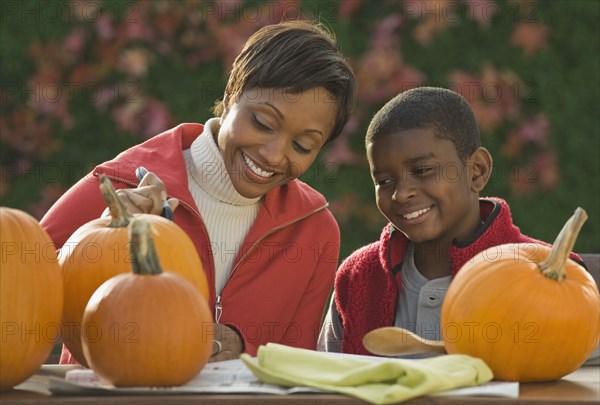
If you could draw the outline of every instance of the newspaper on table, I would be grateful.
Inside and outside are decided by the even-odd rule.
[[[91,369],[78,369],[68,371],[64,379],[51,377],[49,383],[50,392],[58,394],[96,394],[100,393],[111,394],[146,394],[154,392],[162,394],[193,394],[220,393],[225,394],[248,393],[271,394],[289,394],[301,392],[322,392],[308,387],[284,387],[267,384],[260,382],[245,365],[242,361],[237,359],[207,364],[200,373],[185,385],[170,387],[115,387],[102,381]]]
[[[298,393],[324,393],[325,391],[303,386],[293,387],[286,387],[267,384],[259,381],[240,359],[212,363],[208,363],[198,375],[185,385],[170,387],[115,387],[102,381],[91,369],[77,369],[68,371],[64,379],[55,377],[51,377],[49,381],[49,391],[58,394],[75,394],[79,395],[92,394],[148,394],[152,393],[167,394],[230,394],[271,394],[284,395]],[[515,382],[497,382],[493,381],[479,386],[462,388],[442,392],[431,395],[438,396],[492,396],[514,398],[518,397],[519,391],[519,384]],[[326,353],[332,356],[355,356],[375,362],[387,360],[382,357],[351,355],[335,353]]]

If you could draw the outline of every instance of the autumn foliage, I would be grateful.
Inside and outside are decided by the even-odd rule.
[[[344,232],[342,255],[377,237],[384,220],[376,209],[364,153],[363,137],[370,118],[379,107],[397,93],[422,84],[452,88],[467,98],[475,111],[485,144],[495,157],[494,173],[485,193],[510,199],[515,220],[527,234],[549,240],[560,225],[554,212],[580,205],[589,208],[590,220],[579,241],[581,250],[598,250],[591,235],[598,235],[599,225],[598,106],[599,3],[591,1],[479,0],[345,0],[303,1],[299,0],[139,1],[4,1],[2,5],[2,73],[0,130],[2,165],[0,196],[4,205],[20,206],[40,219],[52,203],[70,186],[98,163],[111,158],[122,150],[181,122],[202,122],[210,117],[209,107],[223,94],[228,68],[248,36],[261,26],[289,18],[318,18],[331,27],[356,70],[359,83],[359,105],[341,137],[323,151],[320,161],[302,178],[325,194]],[[533,203],[537,207],[535,217],[530,214]]]

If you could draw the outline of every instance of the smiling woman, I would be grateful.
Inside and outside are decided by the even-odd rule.
[[[224,100],[224,113],[221,119],[222,123],[217,138],[217,142],[234,187],[240,194],[248,198],[260,197],[270,190],[302,175],[314,161],[333,129],[337,105],[318,96],[327,92],[320,86],[291,96],[283,89],[270,89],[256,88],[248,90],[232,106],[228,94]]]
[[[243,352],[255,354],[258,346],[270,342],[314,349],[323,311],[331,288],[339,256],[340,232],[323,196],[297,178],[312,165],[323,146],[337,137],[346,123],[355,101],[356,79],[344,56],[339,52],[333,36],[319,25],[305,21],[289,21],[264,27],[251,36],[233,65],[223,99],[214,105],[215,116],[203,124],[182,124],[122,153],[113,160],[99,165],[65,194],[48,212],[41,222],[59,248],[79,226],[100,216],[105,208],[98,191],[98,177],[101,173],[112,180],[122,201],[131,213],[143,212],[159,215],[166,199],[174,213],[174,220],[191,238],[202,259],[210,290],[210,306],[214,308],[215,334],[213,361],[236,358]],[[145,166],[150,172],[139,182],[135,177],[135,167]],[[64,349],[61,362],[75,362],[68,351]]]

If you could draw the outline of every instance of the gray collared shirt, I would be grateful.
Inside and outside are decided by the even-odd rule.
[[[442,303],[451,280],[452,276],[429,280],[420,273],[416,267],[414,260],[414,245],[409,242],[401,267],[402,288],[398,298],[398,309],[394,326],[405,328],[427,339],[436,340],[441,339],[440,318]],[[317,350],[321,351],[340,352],[343,334],[343,327],[335,303],[335,297],[333,296],[318,339]],[[408,357],[424,357],[421,355],[407,356]]]

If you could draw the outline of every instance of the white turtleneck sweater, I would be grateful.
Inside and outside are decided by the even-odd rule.
[[[215,279],[216,295],[220,294],[228,279],[231,271],[233,262],[245,238],[259,211],[261,198],[245,198],[236,191],[227,172],[222,156],[213,136],[214,132],[218,130],[219,118],[212,118],[206,122],[203,134],[197,137],[191,145],[190,149],[183,152],[188,174],[188,187],[200,212],[206,226],[211,243],[215,267]]]

